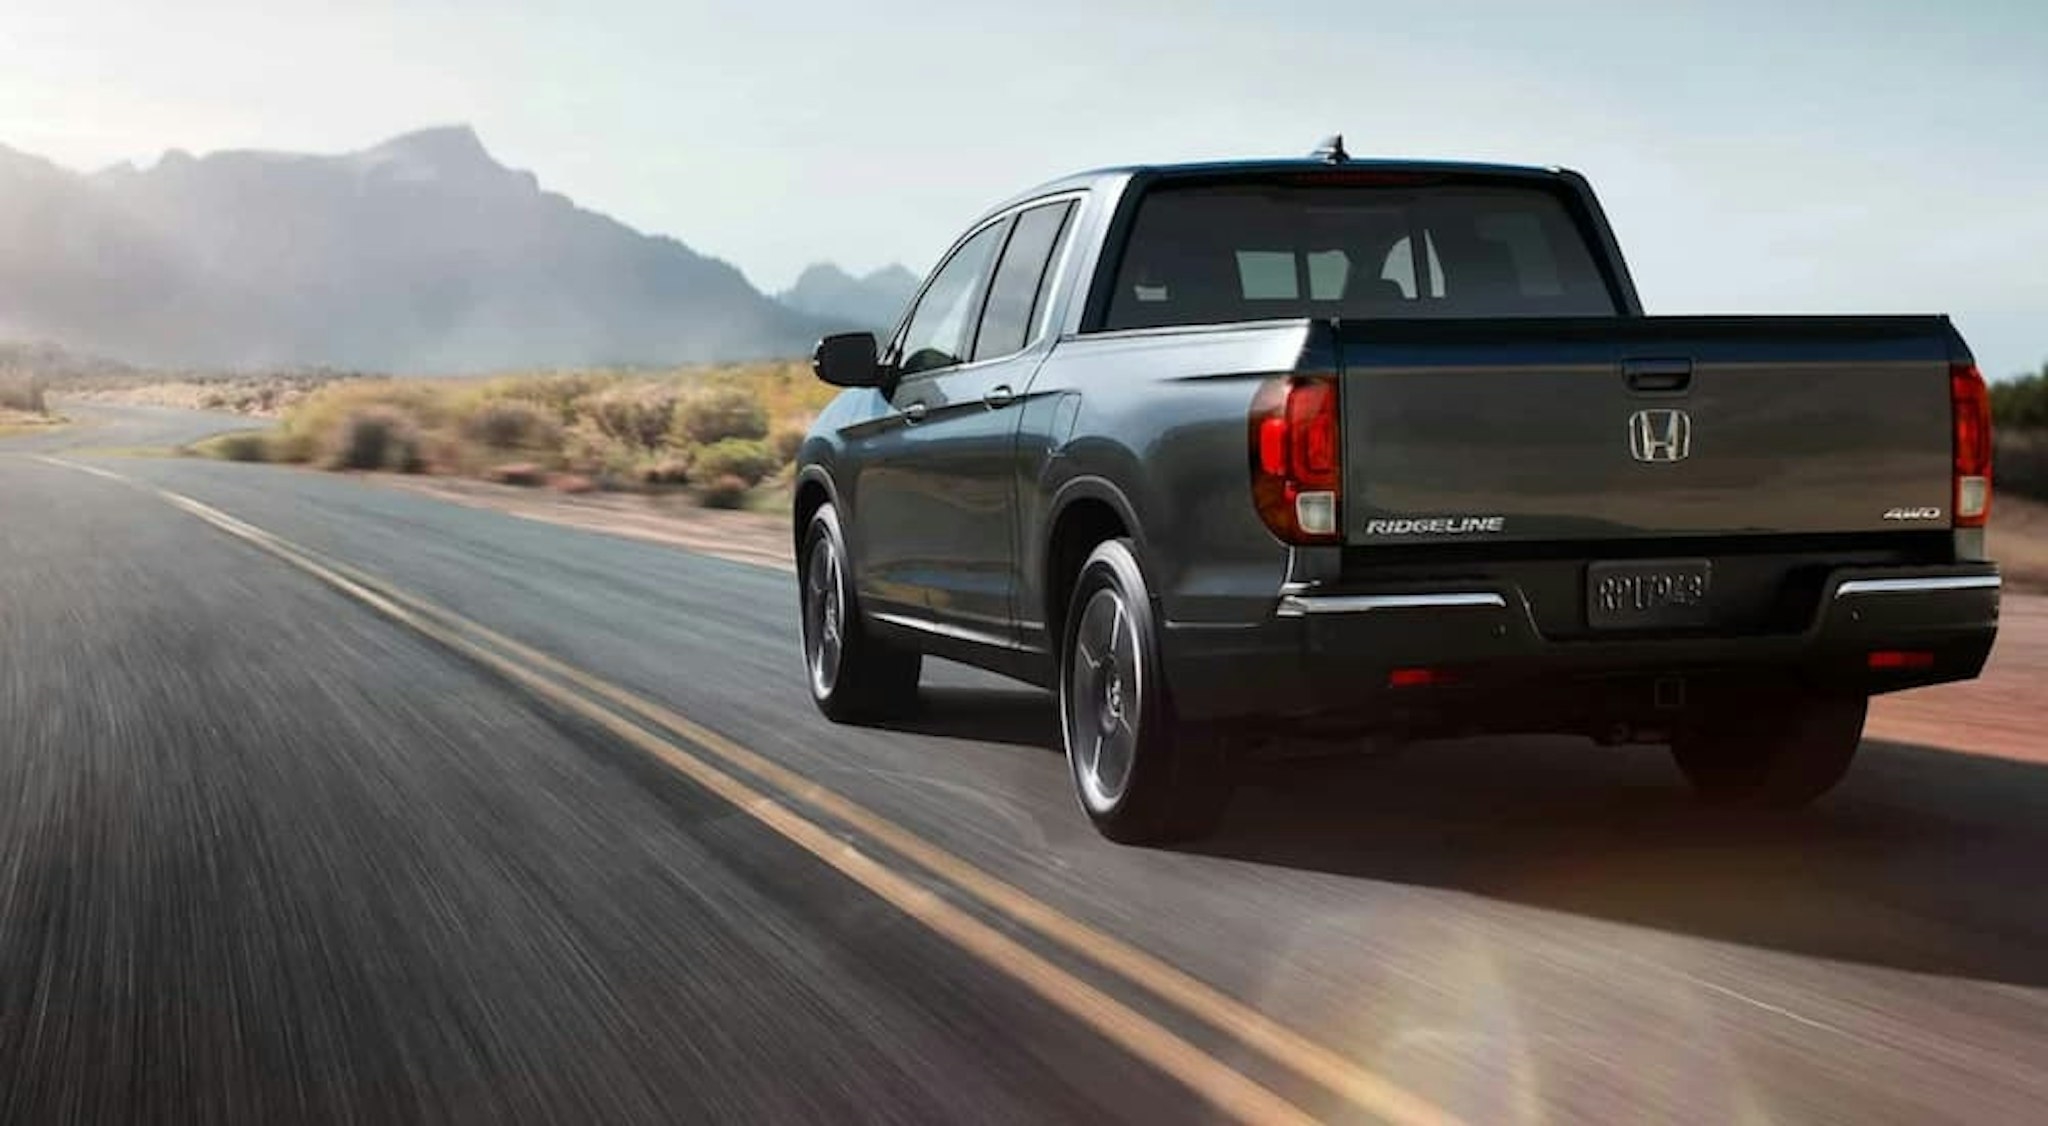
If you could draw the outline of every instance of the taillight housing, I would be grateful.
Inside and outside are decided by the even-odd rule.
[[[1984,379],[1975,364],[1954,364],[1950,370],[1950,382],[1953,432],[1952,525],[1961,528],[1984,527],[1988,521],[1992,497],[1992,457],[1993,443],[1989,396]]]
[[[1341,426],[1338,382],[1331,376],[1291,376],[1270,381],[1262,386],[1253,400],[1248,423],[1253,500],[1262,519],[1278,538],[1293,545],[1341,542]]]

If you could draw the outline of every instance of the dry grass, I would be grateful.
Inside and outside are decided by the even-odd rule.
[[[479,379],[348,379],[311,386],[282,405],[280,425],[266,434],[204,443],[194,452],[241,460],[262,459],[344,468],[381,468],[501,480],[512,478],[611,490],[660,491],[690,486],[704,504],[745,507],[785,477],[807,426],[836,390],[818,382],[801,362],[655,372],[585,371],[513,374]]]
[[[0,371],[0,409],[20,415],[48,415],[48,410],[45,393],[46,387],[44,380],[35,374],[24,372]]]
[[[64,395],[87,401],[225,412],[256,418],[279,418],[322,386],[352,377],[329,374],[277,374],[265,375],[151,377],[135,375],[76,381],[63,386]]]
[[[62,415],[47,413],[31,413],[0,407],[0,436],[9,436],[40,431],[68,422]]]

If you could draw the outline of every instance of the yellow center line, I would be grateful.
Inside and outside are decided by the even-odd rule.
[[[1076,919],[813,780],[791,770],[678,713],[558,661],[515,640],[337,564],[397,600],[444,619],[535,666],[572,683],[674,733],[823,814],[844,823],[954,885],[986,905],[1224,1031],[1270,1059],[1323,1086],[1377,1117],[1403,1124],[1445,1124],[1456,1120],[1446,1111],[1143,950]]]
[[[865,855],[857,848],[688,751],[541,676],[553,676],[662,728],[820,813],[837,820],[1038,934],[1165,1000],[1381,1120],[1405,1124],[1455,1123],[1451,1113],[1121,939],[1081,922],[872,811],[659,704],[642,698],[446,609],[181,494],[158,489],[165,500],[315,576],[354,598],[505,675],[659,758],[923,923],[998,968],[1234,1115],[1253,1121],[1310,1121],[1299,1109],[1163,1028]],[[137,484],[109,471],[54,459],[46,461]]]

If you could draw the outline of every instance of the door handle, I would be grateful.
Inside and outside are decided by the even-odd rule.
[[[902,416],[908,424],[915,424],[923,420],[927,412],[927,405],[922,402],[911,402],[902,409]]]
[[[1647,394],[1683,394],[1688,390],[1693,376],[1693,362],[1689,359],[1634,359],[1623,361],[1622,368],[1627,385],[1632,392]]]
[[[1000,384],[987,391],[984,397],[985,404],[992,409],[998,409],[1008,405],[1015,400],[1015,392],[1009,384]]]

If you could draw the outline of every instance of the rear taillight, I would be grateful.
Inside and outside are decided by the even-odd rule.
[[[1317,376],[1276,379],[1262,386],[1254,400],[1249,418],[1250,453],[1253,497],[1260,516],[1277,537],[1292,544],[1338,543],[1341,488],[1341,437],[1338,388],[1335,378]]]
[[[1987,523],[1992,500],[1992,429],[1988,391],[1980,372],[1974,364],[1951,365],[1950,373],[1953,432],[1953,524],[1957,527],[1982,527]]]

